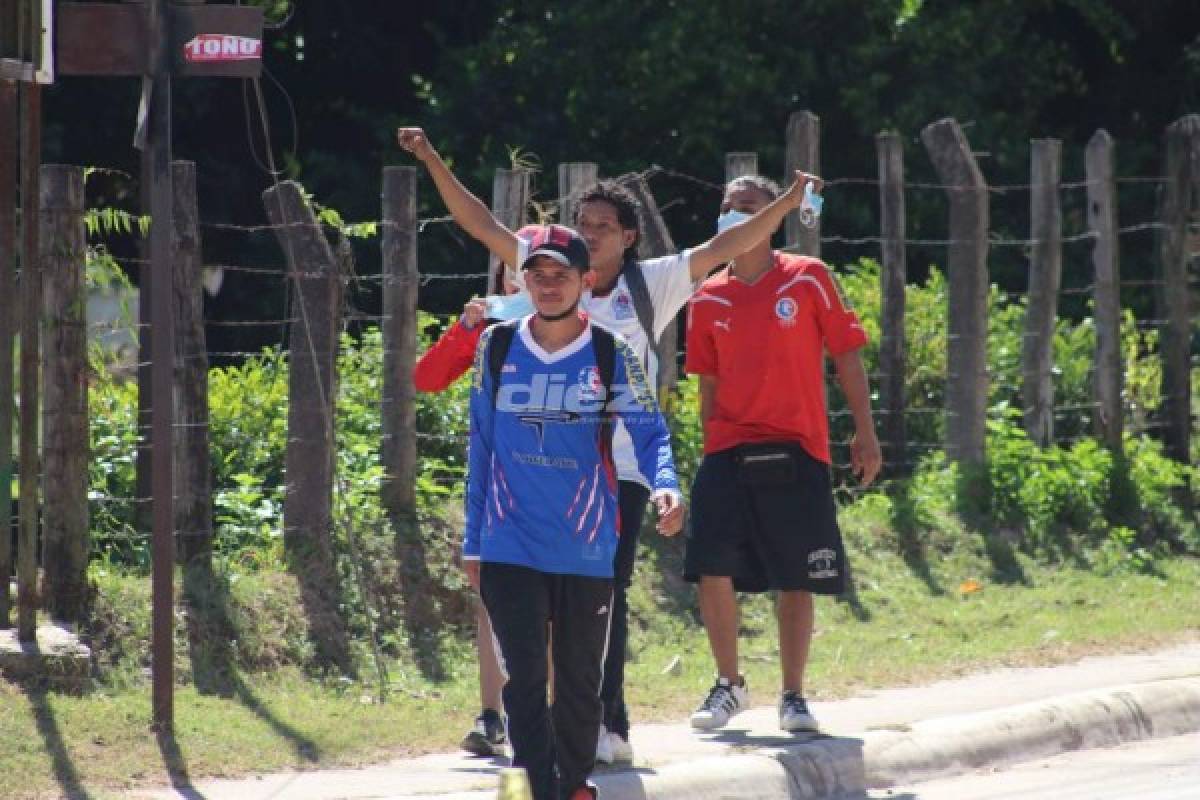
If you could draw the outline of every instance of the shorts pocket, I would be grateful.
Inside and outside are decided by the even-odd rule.
[[[794,483],[797,479],[798,471],[795,451],[793,445],[763,444],[744,445],[736,449],[735,459],[737,482],[745,486],[755,487],[768,486],[780,486]]]

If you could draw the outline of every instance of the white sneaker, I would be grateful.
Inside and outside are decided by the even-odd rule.
[[[613,759],[613,763],[632,763],[634,759],[633,749],[628,739],[615,732],[608,732],[608,738]]]
[[[749,704],[749,694],[743,678],[741,685],[732,684],[727,678],[720,677],[710,690],[705,700],[690,717],[690,722],[693,728],[708,730],[722,727],[734,716],[744,710]]]
[[[614,753],[611,741],[611,736],[606,727],[602,724],[599,729],[599,734],[597,739],[596,754],[595,758],[598,763],[611,764],[614,762]]]
[[[806,701],[798,692],[788,690],[782,694],[779,710],[780,727],[785,731],[792,732],[818,732],[819,728],[818,722],[808,709]]]

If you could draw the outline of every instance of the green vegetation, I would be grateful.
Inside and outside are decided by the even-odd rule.
[[[856,592],[841,602],[821,601],[809,686],[818,702],[867,688],[922,682],[988,666],[1055,663],[1097,652],[1141,649],[1194,638],[1200,602],[1200,561],[1194,558],[1162,559],[1151,573],[1123,566],[1113,572],[1051,564],[1018,553],[1021,582],[992,582],[992,564],[981,536],[963,530],[951,511],[931,496],[924,506],[933,523],[914,543],[893,522],[897,506],[881,494],[847,509],[842,519],[855,571]],[[192,780],[290,768],[357,764],[453,747],[478,709],[473,650],[464,638],[448,637],[441,644],[446,677],[434,682],[423,676],[411,653],[401,649],[391,661],[391,688],[384,703],[371,681],[316,676],[292,665],[304,662],[310,651],[295,582],[278,572],[232,567],[228,574],[240,676],[225,693],[201,693],[191,682],[192,657],[182,622],[177,633],[178,692],[176,718],[177,757]],[[150,728],[149,688],[142,672],[149,635],[149,586],[143,575],[96,565],[92,572],[98,588],[94,644],[102,648],[103,679],[87,694],[74,696],[0,684],[0,740],[6,742],[5,770],[0,771],[0,796],[17,800],[56,797],[79,785],[98,798],[134,785],[167,785],[165,758]],[[678,542],[647,534],[632,601],[633,628],[628,685],[635,721],[681,720],[711,681],[711,661],[688,594],[677,584]],[[758,701],[766,703],[778,682],[777,648],[770,602],[760,597],[744,605],[742,624],[744,667]]]

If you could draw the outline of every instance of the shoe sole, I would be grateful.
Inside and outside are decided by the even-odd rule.
[[[793,723],[790,727],[785,725],[781,721],[780,726],[781,730],[791,733],[819,733],[819,726],[815,719]]]
[[[694,719],[689,720],[691,727],[698,730],[715,730],[720,729],[728,725],[740,711],[730,715],[724,722],[717,723],[716,721],[698,721]]]
[[[466,736],[460,745],[461,749],[480,757],[491,757],[503,754],[504,745],[491,743],[487,738],[480,734],[473,732]]]

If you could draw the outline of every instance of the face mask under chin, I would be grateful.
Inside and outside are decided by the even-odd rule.
[[[751,214],[731,209],[721,214],[717,219],[717,233],[723,232],[734,225],[738,224],[750,218]]]

